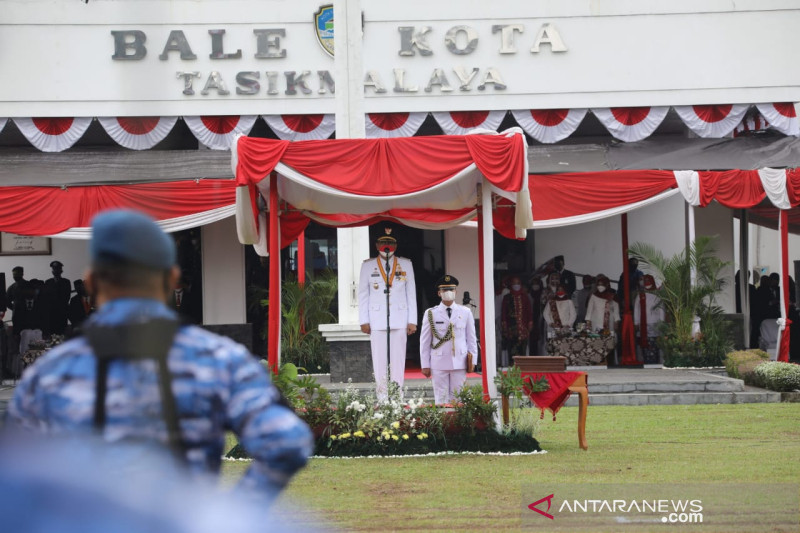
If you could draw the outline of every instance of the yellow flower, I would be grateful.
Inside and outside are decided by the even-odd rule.
[[[419,436],[420,439],[426,439],[428,438],[428,434],[423,432]]]
[[[339,438],[342,439],[348,438],[352,435],[349,433],[350,432],[341,434]]]
[[[400,438],[396,435],[392,435],[391,437],[394,441],[398,441],[399,439]]]
[[[403,434],[402,436],[403,440],[408,440],[409,438],[410,437],[406,434]]]
[[[361,438],[365,437],[365,434],[360,430],[359,430],[355,432],[354,431],[353,436]]]
[[[400,423],[397,421],[396,421],[391,424],[391,425],[393,428],[398,429],[400,427]]]
[[[337,438],[337,436],[335,435],[331,435],[330,438],[332,440],[336,440]]]

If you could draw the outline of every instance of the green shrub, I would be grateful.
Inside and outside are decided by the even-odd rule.
[[[800,365],[790,363],[774,361],[770,361],[759,365],[755,368],[754,372],[763,384],[764,387],[778,392],[787,392],[796,390],[800,390]]]
[[[743,373],[751,373],[755,367],[764,362],[769,360],[769,354],[762,350],[753,349],[749,350],[741,350],[728,353],[724,362],[728,376],[738,379],[744,379]]]

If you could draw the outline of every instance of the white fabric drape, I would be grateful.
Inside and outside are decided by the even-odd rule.
[[[379,138],[410,137],[414,135],[419,129],[428,115],[424,112],[414,112],[410,113],[370,113],[365,116],[366,138]]]
[[[511,110],[513,117],[526,133],[538,141],[547,144],[555,143],[568,137],[576,130],[586,115],[587,109],[556,109],[554,110]]]
[[[298,141],[301,140],[319,140],[328,138],[335,132],[335,115],[331,114],[323,115],[262,115],[262,117],[275,134],[282,140]]]
[[[231,216],[235,215],[235,205],[231,205],[189,215],[156,221],[159,226],[167,233],[175,232],[213,223]],[[87,240],[91,238],[91,228],[87,227],[76,227],[54,235],[49,237],[78,240]]]
[[[791,209],[791,205],[788,196],[786,182],[787,178],[785,170],[781,169],[764,168],[758,170],[760,180],[768,198],[774,206],[780,209]]]
[[[686,125],[697,135],[704,138],[722,138],[731,133],[742,120],[749,106],[742,104],[732,105],[696,106],[675,106],[675,110]]]
[[[254,244],[258,242],[259,232],[253,213],[253,209],[251,201],[250,187],[236,187],[235,205],[236,223],[239,242],[243,244]]]
[[[692,206],[700,206],[700,193],[699,174],[695,171],[674,171],[675,178],[679,189],[685,200]]]
[[[74,118],[13,118],[14,122],[29,142],[43,152],[61,152],[73,146],[82,136],[91,124],[91,117],[78,117]]]
[[[230,150],[234,138],[239,134],[248,134],[252,128],[257,118],[256,114],[242,116],[211,116],[207,117],[195,116],[189,116],[183,117],[187,125],[199,142],[211,149],[218,150]]]
[[[610,108],[592,109],[593,113],[614,137],[625,142],[635,142],[649,137],[663,121],[670,107],[640,107],[638,108]]]
[[[436,112],[432,113],[434,118],[442,129],[445,135],[464,135],[475,129],[493,130],[496,131],[500,126],[507,112],[504,110],[494,110],[496,111],[474,112]]]
[[[144,150],[152,148],[166,137],[174,127],[178,117],[98,117],[99,122],[112,139],[122,146],[134,150]]]
[[[795,136],[800,136],[800,124],[798,121],[794,104],[790,103],[765,103],[763,104],[755,104],[758,110],[773,128],[786,135]]]

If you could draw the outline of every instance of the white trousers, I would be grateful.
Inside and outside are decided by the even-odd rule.
[[[388,398],[387,379],[387,337],[386,330],[372,330],[370,336],[373,367],[376,385],[376,397],[381,402],[386,402]],[[404,376],[407,340],[407,329],[390,329],[391,380],[397,383],[402,390],[404,382]]]
[[[449,370],[431,369],[435,403],[442,404],[451,403],[454,397],[454,393],[464,386],[466,379],[466,369],[456,370]]]

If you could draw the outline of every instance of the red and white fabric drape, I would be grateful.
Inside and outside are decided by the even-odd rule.
[[[506,114],[506,111],[463,111],[461,112],[433,112],[433,116],[446,135],[463,135],[468,133],[473,130],[489,130],[496,131],[500,126],[502,121]]]
[[[771,127],[786,135],[792,136],[796,136],[800,135],[800,123],[798,123],[795,106],[791,103],[768,103],[764,104],[756,104],[756,107],[760,113],[768,122]]]
[[[410,113],[370,113],[365,116],[366,138],[384,138],[411,137],[418,131],[428,114],[420,111]]]
[[[199,142],[211,149],[218,150],[230,150],[234,137],[241,134],[248,134],[255,123],[257,115],[245,115],[241,116],[185,116],[184,120]]]
[[[319,140],[328,138],[335,132],[335,115],[331,114],[312,114],[308,115],[262,115],[262,117],[275,134],[282,140],[298,141],[303,140]]]
[[[731,133],[742,120],[749,106],[743,104],[727,105],[708,105],[678,106],[674,108],[684,123],[698,136],[706,138],[722,138]]]
[[[90,237],[90,226],[93,216],[103,210],[114,208],[131,208],[147,213],[161,223],[166,231],[177,231],[213,222],[234,214],[236,184],[233,180],[209,179],[192,181],[145,183],[138,184],[59,187],[14,186],[0,187],[0,203],[3,207],[3,215],[0,219],[0,230],[25,235],[86,239]]]
[[[122,146],[134,150],[144,150],[152,148],[166,137],[174,127],[178,117],[99,117],[98,120],[110,137]]]
[[[592,109],[593,113],[614,137],[625,142],[635,142],[649,137],[663,121],[669,111],[669,107],[628,107],[626,108],[610,108]]]
[[[42,117],[38,118],[14,118],[13,121],[29,142],[41,151],[48,152],[60,152],[73,146],[83,135],[90,125],[92,119],[88,117],[59,117],[47,118]]]
[[[572,134],[579,126],[586,114],[587,109],[553,109],[549,110],[512,110],[511,112],[517,122],[527,134],[542,143],[551,144],[563,140]]]

